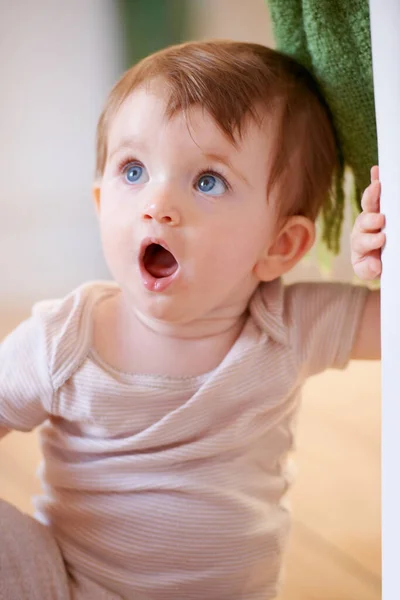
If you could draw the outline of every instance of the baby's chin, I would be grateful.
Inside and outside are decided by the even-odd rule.
[[[195,311],[190,302],[182,300],[175,296],[169,296],[155,293],[153,298],[141,301],[136,307],[137,311],[141,316],[143,321],[152,324],[152,328],[157,328],[160,332],[167,331],[173,333],[173,330],[180,330],[187,327],[194,326],[204,318],[202,310]]]

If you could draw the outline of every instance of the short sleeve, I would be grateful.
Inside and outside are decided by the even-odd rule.
[[[368,293],[368,288],[354,285],[337,283],[301,283],[287,286],[285,290],[284,311],[289,333],[289,341],[302,371],[306,377],[323,371],[329,368],[343,368],[348,364],[360,323]]]
[[[54,394],[71,376],[83,361],[90,347],[91,339],[91,318],[93,306],[101,296],[108,292],[110,287],[97,283],[83,285],[63,299],[43,302],[35,305],[31,317],[14,330],[0,345],[0,431],[13,429],[23,431],[29,431],[41,424],[52,413]]]
[[[46,419],[52,399],[52,387],[49,373],[46,346],[45,333],[40,319],[36,316],[32,317],[20,324],[0,345],[0,428],[24,431],[29,431],[39,425]]]

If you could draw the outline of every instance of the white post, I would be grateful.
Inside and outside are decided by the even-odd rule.
[[[400,0],[370,0],[370,9],[375,100],[377,121],[380,175],[382,187],[381,209],[387,220],[386,230],[387,242],[383,254],[383,270],[381,286],[382,362],[382,600],[400,600],[400,475],[399,471],[400,457]]]

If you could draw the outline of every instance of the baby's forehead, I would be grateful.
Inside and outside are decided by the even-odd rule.
[[[223,148],[226,153],[239,153],[250,148],[255,152],[265,148],[272,136],[273,122],[268,111],[258,107],[251,113],[244,115],[241,123],[237,125],[232,124],[230,132],[203,106],[199,104],[193,104],[186,109],[179,107],[171,111],[170,98],[167,88],[163,88],[160,84],[156,86],[143,86],[133,91],[129,95],[122,103],[110,123],[109,134],[109,140],[110,146],[121,143],[121,139],[132,138],[141,139],[151,138],[164,139],[168,144],[168,137],[172,138],[176,137],[201,148],[207,148],[210,154],[213,148],[219,151]]]

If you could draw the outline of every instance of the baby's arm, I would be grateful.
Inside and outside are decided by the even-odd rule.
[[[380,212],[380,187],[378,167],[372,167],[371,172],[371,184],[364,192],[362,200],[362,207],[363,211],[357,218],[351,235],[351,257],[354,270],[359,279],[371,280],[380,276],[382,268],[381,257],[381,250],[385,242],[385,234],[381,231],[385,221],[384,217]],[[352,353],[352,359],[380,359],[380,292],[376,290],[369,293]]]

